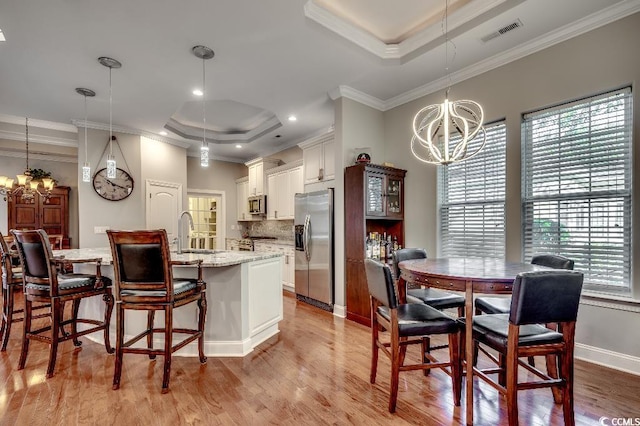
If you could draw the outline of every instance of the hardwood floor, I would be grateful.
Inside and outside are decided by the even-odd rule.
[[[60,345],[54,378],[45,379],[48,345],[32,341],[26,368],[22,371],[16,371],[20,348],[21,324],[14,325],[7,352],[0,354],[0,425],[98,424],[107,425],[152,424],[157,425],[299,425],[303,424],[370,425],[455,425],[464,423],[464,393],[461,407],[453,407],[450,380],[443,372],[434,370],[427,378],[418,371],[401,373],[397,412],[390,415],[387,410],[390,366],[387,359],[381,355],[376,385],[369,384],[370,352],[370,329],[306,305],[287,295],[284,299],[285,319],[280,323],[281,333],[259,346],[246,358],[209,358],[207,365],[200,365],[197,358],[174,356],[169,394],[161,395],[162,360],[151,361],[145,356],[125,355],[121,388],[115,392],[111,387],[115,357],[106,354],[103,347],[83,338],[83,346],[76,350],[70,341]],[[640,417],[640,380],[635,376],[578,361],[576,367],[575,409],[577,425],[597,425],[600,417]],[[520,421],[522,425],[563,425],[562,408],[554,404],[548,388],[519,393]],[[477,425],[501,425],[506,419],[506,402],[491,388],[476,381],[475,415]],[[409,356],[419,356],[410,350]]]

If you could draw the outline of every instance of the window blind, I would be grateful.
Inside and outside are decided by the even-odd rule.
[[[574,259],[576,269],[585,273],[585,287],[606,291],[629,291],[631,270],[631,149],[632,99],[629,87],[578,101],[530,113],[524,115],[522,126],[523,152],[522,158],[523,176],[523,253],[526,260],[539,253],[555,253]]]
[[[438,176],[438,187],[440,210],[441,246],[441,255],[447,257],[484,257],[505,258],[505,204],[506,128],[504,121],[485,126],[487,141],[483,150],[473,158],[461,162],[439,167]],[[482,141],[477,138],[470,142],[470,151]]]

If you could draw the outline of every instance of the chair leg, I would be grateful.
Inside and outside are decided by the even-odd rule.
[[[500,371],[498,374],[498,382],[501,386],[505,387],[507,382],[507,373],[505,363],[506,365],[505,359],[505,355],[501,353],[499,354],[498,355],[499,367]]]
[[[153,331],[155,314],[155,310],[149,310],[147,313],[147,348],[151,351],[153,348]],[[154,354],[149,354],[149,358],[153,360],[157,356]]]
[[[378,357],[379,353],[379,348],[377,343],[379,338],[379,326],[375,312],[376,308],[373,299],[371,302],[372,306],[371,311],[371,347],[372,353],[371,357],[370,380],[370,384],[375,384],[377,372]]]
[[[72,305],[72,315],[71,332],[73,336],[73,342],[74,346],[78,347],[82,345],[82,342],[78,339],[77,332],[78,334],[77,326],[77,322],[80,303],[82,299],[74,299]],[[64,313],[64,307],[62,307],[60,314],[61,320],[62,320]]]
[[[163,374],[162,393],[167,393],[169,389],[169,385],[172,355],[172,340],[173,318],[173,311],[172,307],[165,307],[165,321],[164,364]]]
[[[533,367],[535,367],[535,358],[533,356],[529,356],[528,359],[528,364]]]
[[[2,343],[0,349],[0,351],[6,351],[10,334],[12,324],[13,320],[14,300],[13,287],[3,285],[2,291],[3,299],[3,307],[2,324],[0,328],[0,336],[2,336]]]
[[[509,426],[518,426],[518,406],[517,399],[518,361],[517,350],[518,338],[517,329],[514,333],[515,326],[510,325],[509,331],[507,352],[506,357],[506,392],[508,419]]]
[[[23,332],[22,345],[20,357],[18,366],[18,370],[22,370],[25,366],[28,353],[29,345],[29,334],[31,333],[32,311],[32,302],[25,297],[24,319],[23,324]]]
[[[110,342],[110,326],[112,313],[114,305],[114,298],[112,293],[110,289],[107,289],[103,297],[106,304],[105,308],[104,329],[104,341],[106,352],[109,354],[113,354],[115,351]]]
[[[198,344],[199,356],[201,364],[207,363],[207,358],[204,353],[204,329],[206,316],[207,306],[206,296],[205,293],[202,293],[201,298],[198,300],[199,312],[198,329],[200,333],[200,336],[198,340]]]
[[[550,355],[546,355],[545,359],[546,363],[547,374],[552,378],[557,379],[558,377],[558,373],[557,356],[552,354]],[[563,401],[563,391],[558,387],[551,387],[552,392],[554,401],[557,404],[561,404]]]
[[[566,425],[575,426],[573,385],[574,381],[574,349],[575,323],[571,323],[559,328],[562,330],[565,343],[565,352],[560,355],[560,377],[564,380],[565,384],[562,394],[564,420]]]
[[[430,362],[430,360],[427,356],[428,353],[430,353],[430,337],[426,336],[424,336],[422,340],[422,363],[425,364]],[[423,372],[424,376],[428,376],[430,374],[431,370],[432,369],[424,369]]]
[[[396,329],[391,330],[391,367],[390,388],[389,411],[390,413],[394,413],[396,409],[399,381],[399,374],[401,359],[401,353],[399,344],[400,340]]]
[[[122,369],[123,359],[124,331],[124,310],[121,303],[118,303],[116,307],[116,337],[115,360],[114,376],[113,381],[112,389],[115,390],[119,389]]]
[[[60,332],[59,330],[60,326],[60,320],[62,315],[61,310],[61,303],[58,298],[54,298],[51,305],[52,315],[53,322],[51,326],[51,337],[49,358],[47,370],[46,374],[46,378],[51,378],[53,375],[57,356],[57,352],[59,340]],[[75,300],[74,303],[75,306]]]
[[[454,405],[460,406],[462,382],[462,368],[460,354],[460,333],[449,334],[449,354],[451,366],[450,365]]]

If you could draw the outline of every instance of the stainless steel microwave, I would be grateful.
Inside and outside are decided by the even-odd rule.
[[[248,198],[248,203],[249,207],[248,208],[250,214],[255,215],[266,215],[266,195],[261,195],[259,196],[253,196]]]

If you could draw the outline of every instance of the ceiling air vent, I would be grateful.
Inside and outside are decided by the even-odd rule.
[[[516,19],[516,20],[489,34],[481,38],[482,41],[486,43],[487,42],[498,37],[523,26],[523,24],[520,19]]]

